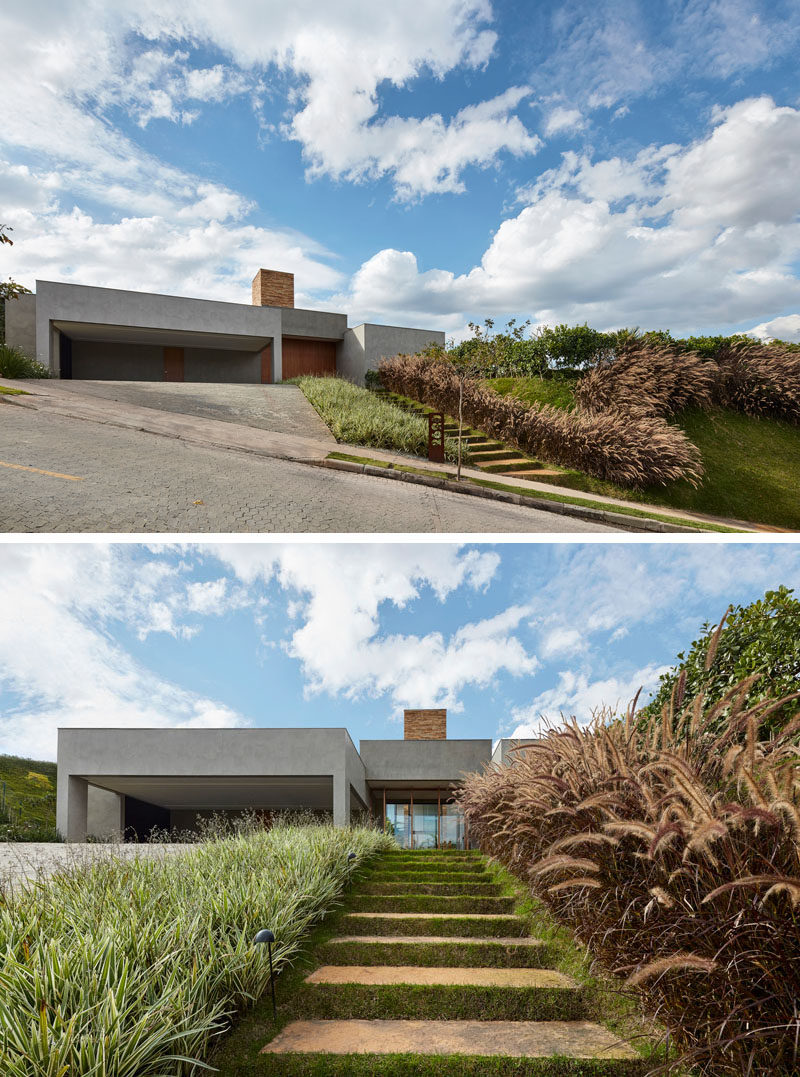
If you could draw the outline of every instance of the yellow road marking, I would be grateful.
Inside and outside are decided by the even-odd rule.
[[[31,466],[22,465],[0,461],[0,466],[14,469],[25,470],[53,477],[56,477],[72,481],[84,481],[83,477],[60,473],[42,469]]]

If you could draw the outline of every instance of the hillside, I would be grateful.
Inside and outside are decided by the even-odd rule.
[[[629,490],[593,478],[577,471],[565,471],[556,476],[542,476],[542,480],[583,491],[607,494],[629,500],[733,518],[800,531],[800,499],[796,496],[800,485],[800,427],[775,420],[749,417],[741,413],[722,409],[707,411],[693,409],[678,416],[676,423],[700,450],[706,474],[702,484],[696,489],[684,481],[671,486]],[[568,409],[574,405],[573,383],[535,378],[496,378],[487,383],[503,395],[512,393],[529,403],[545,403]]]
[[[53,840],[55,833],[57,768],[54,762],[40,761],[8,755],[0,755],[0,840]]]

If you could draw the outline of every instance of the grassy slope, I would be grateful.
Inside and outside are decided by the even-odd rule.
[[[10,805],[22,809],[22,821],[31,821],[55,828],[56,763],[39,761],[6,755],[0,755],[0,783],[5,783],[7,799]],[[49,785],[28,778],[29,771],[43,775],[48,779]]]
[[[677,423],[701,452],[706,472],[702,485],[695,490],[687,483],[677,483],[670,487],[652,487],[639,491],[626,490],[575,471],[567,471],[562,475],[548,480],[588,492],[601,493],[646,503],[667,505],[679,509],[715,514],[800,530],[800,501],[796,492],[800,485],[800,428],[773,420],[752,418],[736,412],[718,409],[708,413],[697,410],[688,411],[679,416]],[[549,383],[535,378],[515,379],[495,379],[489,383],[501,393],[512,393],[529,402],[544,402],[569,408],[573,389],[568,383]]]

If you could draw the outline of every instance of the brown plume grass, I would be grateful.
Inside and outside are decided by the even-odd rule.
[[[561,923],[571,928],[597,961],[636,988],[646,1012],[666,1027],[680,1057],[673,1064],[710,1077],[799,1073],[800,1067],[800,762],[797,745],[800,717],[769,741],[757,737],[768,710],[784,705],[787,699],[744,706],[751,680],[733,687],[717,705],[706,708],[702,695],[684,705],[678,685],[658,727],[643,730],[634,718],[635,700],[623,720],[599,713],[587,727],[573,719],[518,753],[516,762],[468,777],[459,798],[479,846],[527,883]],[[730,716],[724,733],[714,735],[707,731],[723,712]]]
[[[575,395],[578,406],[590,414],[617,411],[630,415],[663,417],[677,414],[690,407],[708,408],[713,404],[717,370],[715,362],[694,352],[680,351],[667,344],[657,344],[634,338],[619,347],[615,358],[602,361],[580,379],[576,387]]]
[[[773,418],[796,424],[800,422],[800,351],[778,345],[766,345],[747,340],[725,341],[711,358],[672,344],[632,338],[618,346],[615,356],[602,360],[577,383],[575,395],[579,408],[593,414],[614,411],[633,416],[670,416],[692,407],[706,410],[716,405],[757,417]]]
[[[626,487],[667,484],[683,478],[696,486],[703,474],[699,452],[684,434],[658,416],[631,415],[609,410],[601,413],[568,412],[546,405],[530,405],[512,396],[502,396],[473,378],[463,381],[463,413],[467,422],[529,455],[537,455],[565,467],[576,468],[592,476]],[[452,416],[459,412],[459,378],[452,364],[444,358],[424,353],[416,355],[401,355],[382,360],[379,369],[382,383],[391,391],[414,399]]]

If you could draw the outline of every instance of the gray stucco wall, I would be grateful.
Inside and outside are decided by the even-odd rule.
[[[87,802],[87,833],[94,837],[110,840],[120,840],[122,836],[123,822],[123,798],[118,794],[93,786],[89,786]]]
[[[274,377],[277,382],[281,375],[281,309],[104,288],[99,288],[45,281],[36,281],[36,336],[37,358],[58,376],[58,356],[51,344],[51,322],[56,321],[89,323],[95,325],[130,326],[144,328],[257,337],[267,341],[272,340]]]
[[[361,740],[359,747],[368,782],[395,781],[459,781],[464,773],[481,770],[491,757],[492,745],[491,739],[449,739],[445,740]]]
[[[367,371],[376,369],[381,359],[403,353],[413,354],[432,344],[445,345],[445,335],[442,331],[418,329],[365,323],[347,331],[341,344],[337,350],[337,373],[362,386]]]
[[[103,380],[107,379],[157,381],[162,380],[164,367],[163,348],[155,345],[72,340],[72,353],[73,379]]]
[[[347,328],[347,314],[310,310],[299,308],[281,308],[282,331],[283,335],[338,340],[342,338]]]
[[[58,733],[58,760],[57,827],[67,840],[84,841],[88,830],[88,789],[94,776],[97,780],[111,776],[154,777],[224,777],[314,775],[332,777],[334,822],[344,826],[350,819],[350,786],[367,801],[364,767],[346,729],[111,729],[98,729],[60,729]]]
[[[36,296],[32,294],[24,294],[15,299],[5,301],[5,340],[8,344],[19,348],[30,357],[36,357]]]

